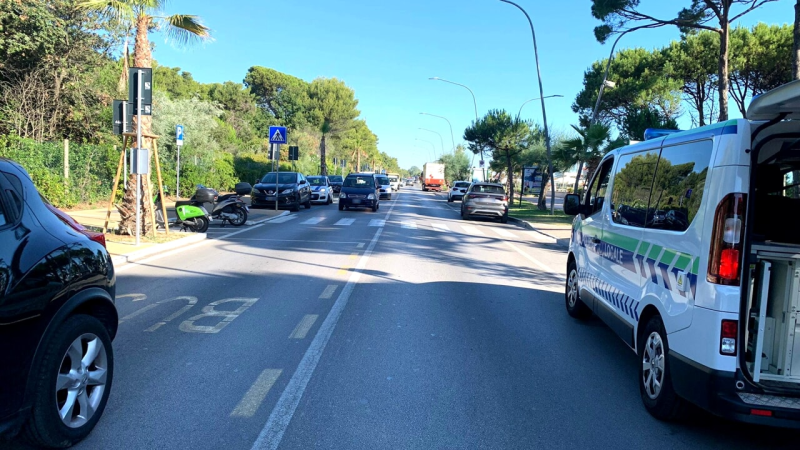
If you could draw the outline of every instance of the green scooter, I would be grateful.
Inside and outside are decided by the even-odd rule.
[[[182,231],[189,231],[203,233],[208,230],[210,222],[209,215],[206,209],[202,206],[198,206],[192,201],[177,201],[175,206],[177,217],[176,219],[169,219],[168,223],[172,226],[180,226]],[[155,195],[154,203],[156,210],[156,221],[159,227],[164,227],[164,218],[162,212],[162,203],[160,193]],[[164,189],[165,194],[168,191]]]

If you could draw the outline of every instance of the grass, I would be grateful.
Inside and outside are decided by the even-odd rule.
[[[530,221],[528,222],[551,224],[571,224],[574,218],[565,214],[562,210],[556,209],[554,215],[550,215],[549,209],[544,211],[538,209],[537,205],[523,200],[521,207],[519,201],[515,201],[509,208],[509,215],[515,218]]]

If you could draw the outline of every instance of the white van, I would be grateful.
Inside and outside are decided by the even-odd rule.
[[[748,120],[738,119],[679,133],[648,133],[652,139],[610,152],[601,162],[583,197],[567,195],[564,211],[575,216],[567,265],[566,308],[571,317],[581,318],[596,314],[636,352],[640,361],[638,383],[646,410],[659,419],[677,418],[686,400],[721,416],[747,422],[800,428],[800,81],[795,81],[755,98],[747,111]]]

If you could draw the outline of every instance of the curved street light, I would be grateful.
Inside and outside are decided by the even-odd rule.
[[[520,117],[523,107],[530,102],[535,100],[539,100],[541,98],[534,98],[524,102],[520,107],[517,117],[518,118]],[[544,99],[550,98],[554,98],[559,97],[557,98],[563,97],[563,95],[557,94],[556,95],[552,95],[544,97]]]
[[[449,120],[445,117],[432,114],[424,112],[419,113],[422,115],[426,115],[446,120],[450,128],[451,135],[452,151],[455,152],[455,148],[453,130],[452,125]]]
[[[529,23],[532,35],[536,68],[538,80],[543,117],[543,121],[545,137],[546,151],[548,162],[548,177],[550,181],[551,189],[551,205],[550,209],[551,215],[554,215],[555,193],[555,185],[553,171],[551,145],[547,121],[546,112],[540,67],[539,62],[537,45],[534,27],[528,13],[519,5],[509,0],[499,0],[516,7],[525,15]]]
[[[434,161],[435,159],[435,144],[434,144],[429,141],[417,138],[414,139],[417,141],[424,142],[430,145],[433,152]]]
[[[433,130],[431,130],[423,128],[418,128],[419,130],[426,131],[433,133],[434,133],[439,136],[440,140],[441,147],[442,153],[441,152],[442,156],[444,154],[443,139],[441,134]]]
[[[440,81],[455,85],[460,86],[468,90],[472,96],[474,105],[475,117],[477,122],[478,118],[477,105],[476,98],[473,91],[467,86],[459,83],[454,82],[438,77],[430,77],[429,80]]]

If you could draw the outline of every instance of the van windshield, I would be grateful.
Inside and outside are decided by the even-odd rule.
[[[364,188],[374,188],[374,177],[370,176],[348,176],[343,183],[343,187]]]

